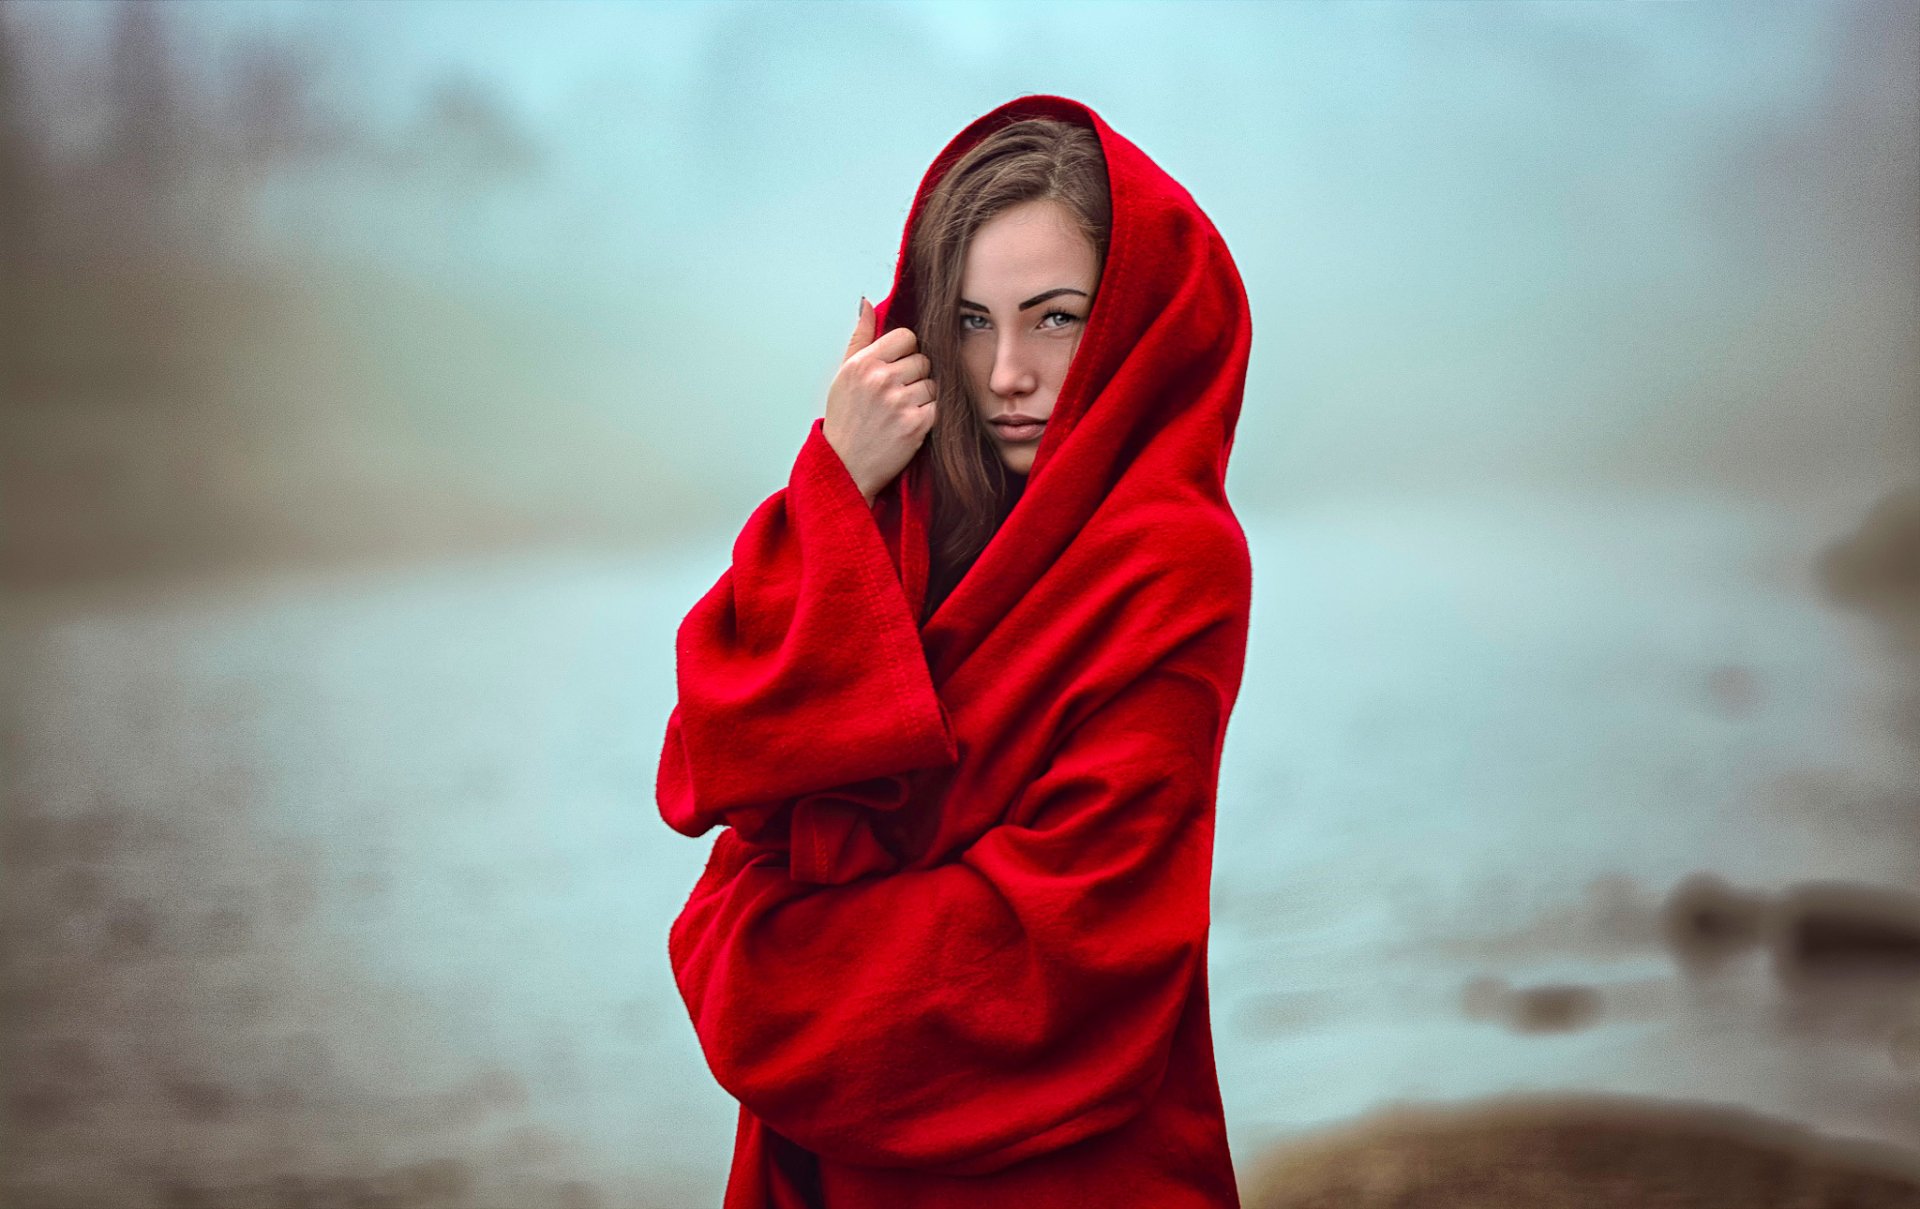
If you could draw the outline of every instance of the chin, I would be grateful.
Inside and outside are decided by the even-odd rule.
[[[1010,470],[1022,474],[1028,474],[1035,459],[1035,451],[1031,446],[1017,451],[1009,450],[1002,453],[1002,461]]]

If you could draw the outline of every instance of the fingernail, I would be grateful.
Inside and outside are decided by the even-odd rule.
[[[860,303],[856,313],[858,316],[863,315],[869,304],[863,293],[860,298]]]

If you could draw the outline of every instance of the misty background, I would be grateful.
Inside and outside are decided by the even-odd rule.
[[[857,298],[886,293],[912,194],[933,155],[974,116],[1029,91],[1084,100],[1191,191],[1235,252],[1253,307],[1255,346],[1227,487],[1253,544],[1256,598],[1248,671],[1222,768],[1212,961],[1215,1034],[1232,1143],[1248,1185],[1292,1140],[1399,1102],[1470,1104],[1513,1092],[1601,1092],[1728,1108],[1920,1154],[1920,8],[1908,3],[515,4],[0,0],[0,638],[5,1105],[0,1198],[7,1206],[367,1203],[591,1208],[718,1203],[736,1107],[708,1076],[667,970],[664,937],[708,850],[659,823],[651,783],[672,694],[673,627],[724,568],[738,526],[785,479],[851,332]]]

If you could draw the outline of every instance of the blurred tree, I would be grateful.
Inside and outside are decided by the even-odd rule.
[[[178,190],[188,168],[182,91],[170,60],[159,0],[131,0],[116,7],[112,26],[108,84],[109,120],[104,152],[111,202],[122,212],[114,216],[121,229],[149,244],[169,235]]]
[[[464,73],[442,76],[431,85],[412,133],[398,149],[410,170],[425,170],[428,182],[440,192],[443,220],[441,224],[442,254],[454,263],[485,246],[488,236],[484,221],[488,210],[488,190],[504,182],[531,177],[540,162],[539,146],[513,119],[490,87]]]
[[[307,141],[314,82],[313,64],[294,43],[256,36],[242,43],[232,56],[230,96],[234,120],[235,152],[242,161],[263,172],[277,161],[297,155]]]
[[[34,244],[38,221],[40,155],[36,147],[21,68],[21,55],[12,26],[12,0],[0,0],[0,264],[11,266]]]
[[[473,183],[527,175],[536,167],[539,158],[537,146],[508,114],[491,89],[467,74],[453,74],[439,78],[428,91],[416,132],[417,141],[435,168]]]
[[[228,59],[220,116],[224,130],[219,147],[224,208],[231,212],[224,231],[228,240],[238,240],[255,227],[256,206],[272,178],[290,165],[338,151],[349,141],[336,121],[328,117],[319,99],[321,70],[318,54],[306,43],[257,34],[238,43]]]
[[[29,341],[26,282],[39,242],[41,188],[44,160],[34,140],[10,0],[0,0],[0,399],[12,398],[18,393]]]

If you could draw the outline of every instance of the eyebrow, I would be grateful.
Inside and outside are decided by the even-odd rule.
[[[1068,287],[1058,287],[1036,295],[1019,304],[1018,310],[1024,311],[1059,295],[1071,294],[1087,297],[1086,292]],[[958,304],[961,309],[970,309],[989,313],[988,308],[976,302],[963,299]]]

